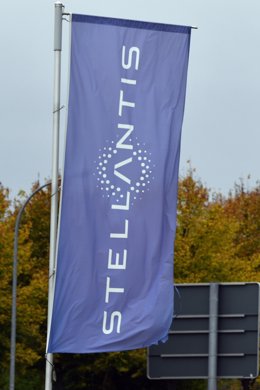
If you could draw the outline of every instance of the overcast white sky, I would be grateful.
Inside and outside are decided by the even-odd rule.
[[[249,185],[253,186],[260,177],[260,72],[260,0],[130,0],[69,0],[63,2],[68,12],[142,20],[165,23],[198,26],[199,30],[193,30],[191,44],[186,102],[183,130],[180,172],[184,173],[187,165],[186,161],[191,160],[199,176],[208,187],[226,194],[241,177],[251,176]],[[52,106],[53,76],[53,1],[17,0],[9,1],[3,0],[1,4],[0,43],[0,181],[10,189],[13,198],[21,188],[30,192],[31,183],[39,177],[41,181],[51,176]],[[68,23],[64,22],[63,46],[62,95],[62,104],[66,104],[68,51]],[[62,111],[61,139],[64,138],[64,126],[65,110]],[[61,155],[65,143],[61,143]]]

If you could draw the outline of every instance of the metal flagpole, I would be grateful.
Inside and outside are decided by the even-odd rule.
[[[19,229],[22,216],[25,209],[27,205],[34,196],[35,195],[44,188],[50,185],[52,183],[48,182],[41,186],[36,189],[26,200],[20,209],[16,218],[14,239],[14,243],[13,266],[13,271],[12,294],[12,308],[11,329],[10,352],[10,385],[9,390],[15,390],[15,369],[16,347],[16,327],[17,305],[17,279],[18,257],[18,247]]]
[[[49,335],[52,308],[54,289],[55,256],[56,250],[57,227],[58,207],[58,181],[59,159],[59,138],[60,116],[60,90],[61,68],[62,33],[62,21],[63,5],[60,1],[56,1],[54,5],[54,87],[53,110],[53,132],[52,155],[52,188],[51,211],[50,234],[50,244],[49,267],[49,280],[48,303],[48,333]],[[49,353],[46,356],[45,386],[45,390],[52,390],[53,355]]]
[[[209,322],[209,348],[208,371],[208,390],[217,390],[217,356],[218,350],[217,352],[218,332],[218,303],[219,287],[218,283],[210,283],[210,290],[209,315],[210,313]]]

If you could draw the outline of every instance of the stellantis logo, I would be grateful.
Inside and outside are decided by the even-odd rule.
[[[137,78],[140,62],[140,48],[133,46],[128,51],[124,45],[122,48],[122,60],[121,64],[123,72],[120,83],[118,114],[118,123],[115,129],[115,135],[113,140],[106,140],[106,144],[103,148],[99,149],[98,159],[94,162],[96,166],[93,174],[97,177],[97,188],[101,190],[104,198],[108,198],[117,205],[126,199],[132,206],[137,199],[141,200],[145,192],[150,190],[150,185],[153,178],[153,170],[152,157],[145,142],[141,142],[136,135],[135,123],[128,124],[123,118],[130,116],[126,114],[135,109],[136,103],[133,101],[126,100],[125,96],[133,93],[135,88],[138,88]],[[127,69],[127,74],[128,78],[125,77]],[[129,75],[134,75],[130,79]],[[137,129],[138,133],[141,130]]]
[[[137,135],[140,131],[140,128],[135,129],[135,123],[129,123],[129,118],[134,118],[134,115],[129,115],[135,111],[136,102],[127,100],[127,96],[134,96],[134,89],[138,88],[138,72],[140,64],[140,49],[134,45],[127,50],[126,46],[122,46],[120,87],[118,97],[119,102],[117,115],[118,119],[115,131],[114,139],[106,141],[104,146],[99,151],[95,164],[95,168],[93,173],[97,181],[96,187],[101,191],[103,197],[109,202],[111,210],[120,211],[120,216],[122,220],[121,228],[111,226],[111,232],[109,233],[110,243],[107,249],[107,269],[105,286],[104,307],[102,329],[103,334],[109,335],[114,332],[121,333],[121,327],[123,319],[123,314],[118,310],[116,297],[119,299],[126,292],[124,286],[117,284],[119,280],[118,275],[123,272],[127,272],[128,252],[129,225],[133,222],[130,218],[129,212],[135,201],[142,199],[145,192],[150,190],[151,181],[153,180],[153,170],[152,157],[148,147],[145,142],[140,141]],[[118,240],[124,243],[125,249],[119,251]],[[115,307],[111,307],[112,296]]]
[[[122,138],[117,141],[106,142],[106,146],[99,150],[98,160],[96,162],[96,170],[95,175],[97,179],[97,186],[103,193],[103,198],[112,198],[116,203],[120,203],[125,196],[125,191],[129,191],[131,193],[132,205],[135,200],[139,199],[141,200],[145,192],[150,190],[150,185],[153,178],[153,166],[151,158],[151,153],[148,151],[145,143],[138,142],[138,137],[128,139],[131,147],[132,147],[129,151],[127,159],[120,160],[120,147],[122,144]],[[126,169],[128,165],[131,166],[131,178],[124,173],[124,165]],[[119,177],[122,181],[122,186],[115,183],[115,177]]]

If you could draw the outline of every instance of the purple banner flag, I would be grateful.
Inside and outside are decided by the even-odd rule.
[[[48,352],[84,353],[127,350],[145,347],[166,340],[173,314],[173,252],[176,223],[176,210],[181,131],[184,109],[191,27],[178,26],[78,15],[72,15],[71,67],[67,134],[61,210],[57,248],[57,267],[53,308],[50,332],[48,339]]]

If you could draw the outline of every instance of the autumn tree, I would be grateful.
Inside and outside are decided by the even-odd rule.
[[[178,212],[177,219],[177,227],[175,245],[175,281],[178,283],[191,283],[206,282],[229,281],[234,277],[233,273],[232,259],[235,252],[234,235],[238,228],[238,223],[236,219],[232,214],[227,215],[224,208],[225,201],[221,195],[217,194],[210,195],[209,190],[202,184],[200,180],[194,178],[194,172],[191,168],[185,177],[181,178],[179,182]]]
[[[256,183],[256,186],[250,190],[245,188],[246,187],[242,179],[239,184],[236,184],[234,193],[231,192],[225,203],[225,213],[229,216],[234,216],[238,224],[238,228],[234,237],[234,241],[237,273],[240,280],[254,281],[258,281],[260,276],[260,182]]]
[[[17,324],[16,347],[16,390],[31,389],[44,389],[44,376],[46,333],[47,294],[48,286],[48,267],[50,192],[46,190],[37,194],[26,207],[20,223],[19,233],[18,254],[17,301]],[[0,363],[1,374],[0,378],[1,388],[6,388],[9,380],[10,340],[12,281],[13,246],[15,221],[19,210],[28,196],[22,191],[14,201],[11,209],[7,190],[0,186],[0,193],[0,279],[0,292],[1,296],[0,305],[0,326],[1,330],[0,347],[1,358]],[[34,183],[33,191],[38,184]]]
[[[226,198],[220,194],[213,194],[196,176],[196,172],[190,168],[185,176],[181,177],[179,183],[177,226],[175,245],[175,283],[185,283],[239,281],[257,281],[260,276],[260,190],[259,183],[254,189],[246,190],[242,182],[235,187],[235,191]],[[46,330],[49,250],[50,187],[36,194],[27,206],[22,219],[19,232],[17,311],[17,327],[16,390],[44,390]],[[173,383],[165,381],[149,381],[146,377],[146,350],[142,349],[136,351],[81,355],[73,354],[56,354],[54,360],[57,380],[54,384],[54,390],[111,389],[142,390],[171,388]],[[9,378],[11,302],[14,225],[18,211],[27,195],[21,192],[11,206],[8,190],[0,184],[0,327],[1,331],[0,344],[0,388],[7,390]],[[204,389],[204,382],[177,382],[174,387],[179,390],[188,388],[193,390]],[[231,382],[228,388],[236,390],[240,387],[237,382]],[[219,382],[220,389],[226,389],[226,383]],[[31,191],[38,187],[40,183],[35,183]]]
[[[10,203],[9,196],[9,191],[0,184],[0,298],[0,327],[1,331],[0,344],[0,387],[2,388],[6,387],[8,382],[9,354],[10,325],[11,303],[12,268],[12,254],[13,232],[13,218],[11,213],[9,210]]]
[[[49,230],[50,208],[50,188],[48,187],[37,193],[27,205],[21,223],[21,229],[26,229],[28,241],[30,245],[30,254],[28,259],[19,255],[19,267],[18,290],[17,332],[18,336],[17,343],[17,365],[23,379],[23,384],[20,389],[27,388],[44,389],[45,357],[47,316],[48,279],[49,255]],[[39,183],[35,182],[32,188],[32,192],[39,187]]]

